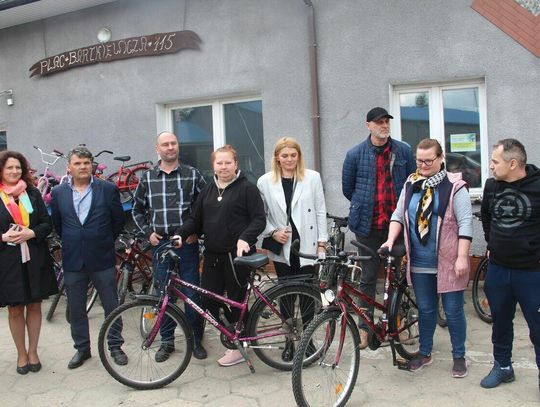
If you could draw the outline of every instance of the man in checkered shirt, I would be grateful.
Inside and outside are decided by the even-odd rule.
[[[201,173],[195,168],[179,162],[179,144],[176,135],[167,131],[159,134],[156,143],[156,151],[160,159],[157,165],[143,174],[135,192],[134,203],[132,212],[135,223],[146,235],[153,247],[153,254],[159,251],[160,247],[168,243],[175,229],[181,226],[190,213],[192,205],[205,183]],[[197,236],[192,234],[180,248],[176,250],[180,258],[179,271],[182,279],[195,285],[200,286],[199,263],[199,248]],[[161,345],[155,356],[157,362],[165,362],[175,350],[174,341],[174,330],[176,325],[168,318],[163,320],[160,330],[161,338]],[[185,305],[186,316],[193,329],[195,338],[194,357],[201,359],[207,358],[207,352],[201,344],[203,329],[202,320],[190,306]],[[163,287],[167,277],[167,270],[173,267],[172,260],[168,258],[163,262],[157,261],[157,256],[153,256],[153,267],[154,279],[157,287]],[[197,293],[188,289],[182,291],[193,301],[200,305],[200,299]]]

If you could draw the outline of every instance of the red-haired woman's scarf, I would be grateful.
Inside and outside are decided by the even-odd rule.
[[[25,181],[19,180],[17,184],[13,186],[8,186],[0,183],[0,196],[4,204],[14,221],[14,223],[19,225],[22,227],[28,227],[30,223],[30,215],[33,211],[33,207],[26,191],[27,185]],[[21,249],[22,262],[24,263],[30,260],[30,256],[28,246],[26,242],[24,242],[20,245]],[[19,200],[18,204],[15,202],[15,198]]]

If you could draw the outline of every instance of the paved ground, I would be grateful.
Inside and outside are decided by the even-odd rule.
[[[222,355],[223,349],[212,329],[207,331],[205,342],[210,357],[204,361],[193,360],[181,377],[165,388],[152,391],[136,391],[121,385],[109,376],[100,363],[96,348],[92,349],[95,355],[77,370],[67,370],[67,364],[74,352],[67,324],[63,317],[64,306],[62,302],[52,322],[44,321],[39,349],[43,368],[40,373],[21,376],[15,372],[16,354],[8,329],[6,309],[0,309],[0,348],[4,349],[0,354],[0,405],[4,407],[13,406],[180,406],[186,407],[211,406],[275,406],[286,407],[295,405],[292,393],[289,373],[276,371],[255,359],[256,374],[251,374],[244,364],[228,368],[219,367],[214,361]],[[376,351],[362,351],[360,373],[349,406],[435,406],[539,406],[538,371],[534,362],[534,352],[528,337],[528,331],[521,313],[516,317],[514,351],[515,382],[490,390],[481,389],[478,382],[491,368],[490,326],[478,319],[469,300],[466,306],[468,318],[467,356],[470,362],[469,376],[463,379],[454,379],[450,376],[451,362],[448,332],[438,327],[435,340],[434,363],[416,374],[398,370],[392,366],[389,348],[382,348]],[[92,337],[95,345],[102,316],[99,305],[90,312]],[[44,302],[43,309],[48,309],[48,302]]]

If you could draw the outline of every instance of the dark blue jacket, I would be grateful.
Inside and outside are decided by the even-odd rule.
[[[52,192],[51,207],[51,213],[54,226],[62,241],[62,257],[64,272],[79,271],[83,269],[91,271],[99,271],[115,266],[115,259],[114,242],[124,226],[124,215],[117,187],[109,182],[95,178],[92,187],[92,200],[89,212],[84,224],[81,224],[74,207],[70,184],[64,183],[54,188]]]
[[[366,140],[348,151],[342,168],[342,190],[345,197],[350,201],[349,226],[351,231],[367,238],[371,230],[376,182],[376,156],[375,149],[368,136]],[[391,138],[391,170],[393,189],[397,199],[409,174],[413,173],[417,169],[410,146],[404,143]]]

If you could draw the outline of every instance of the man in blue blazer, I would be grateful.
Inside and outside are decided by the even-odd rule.
[[[52,192],[51,213],[55,228],[62,240],[62,257],[64,273],[64,280],[68,297],[68,305],[71,318],[71,334],[77,351],[69,363],[68,368],[73,369],[82,365],[86,359],[91,358],[89,329],[86,308],[87,286],[91,280],[99,295],[106,316],[118,306],[115,278],[115,261],[114,242],[124,226],[124,215],[119,196],[118,190],[114,184],[92,177],[92,154],[86,147],[80,146],[71,150],[68,155],[68,168],[71,175],[68,182],[55,187]],[[117,338],[109,338],[108,343],[111,354],[116,364],[123,365],[128,363],[127,356],[120,347],[124,341],[117,334]]]

